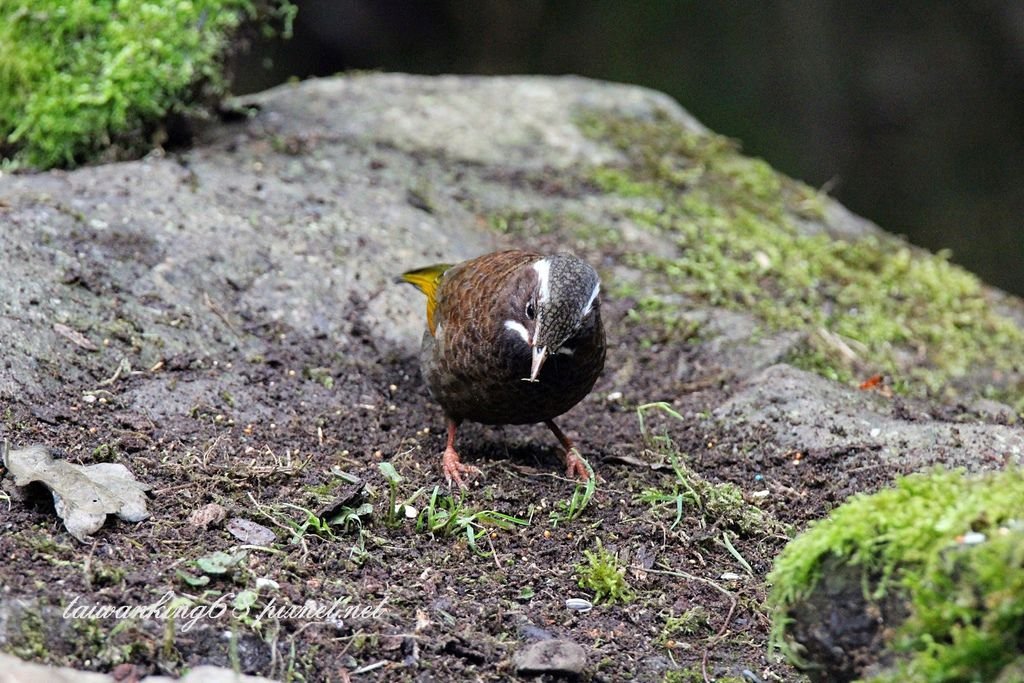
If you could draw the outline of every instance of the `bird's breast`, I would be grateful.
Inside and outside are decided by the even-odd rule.
[[[605,344],[603,331],[599,319],[586,335],[568,340],[559,351],[550,355],[541,370],[536,382],[524,381],[529,377],[533,349],[513,332],[502,329],[487,332],[463,330],[469,334],[459,335],[447,327],[442,341],[425,334],[421,358],[421,367],[430,392],[451,418],[491,424],[527,424],[551,419],[569,410],[589,393],[604,366]]]

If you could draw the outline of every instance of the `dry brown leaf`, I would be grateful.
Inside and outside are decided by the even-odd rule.
[[[151,487],[137,481],[130,471],[123,465],[115,463],[102,463],[84,466],[53,459],[47,448],[37,445],[9,452],[5,446],[2,461],[13,476],[15,485],[25,486],[34,481],[40,482],[50,489],[54,499],[55,510],[69,532],[80,541],[87,542],[87,537],[102,526],[108,514],[115,514],[127,521],[137,522],[149,517],[145,492]]]

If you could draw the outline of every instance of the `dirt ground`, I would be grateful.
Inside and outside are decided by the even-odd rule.
[[[452,536],[417,532],[412,518],[392,527],[385,523],[389,487],[377,465],[389,460],[401,475],[400,500],[424,491],[411,505],[422,511],[435,485],[448,494],[439,472],[443,418],[420,382],[416,360],[365,336],[357,354],[339,355],[325,340],[271,327],[259,333],[274,352],[263,359],[174,357],[148,373],[125,377],[91,404],[81,398],[95,386],[69,386],[46,407],[11,403],[4,412],[4,430],[14,444],[66,444],[59,454],[71,462],[121,461],[151,487],[151,520],[134,525],[112,519],[85,549],[64,532],[45,491],[6,509],[0,551],[5,560],[5,595],[39,598],[47,619],[26,621],[11,651],[43,660],[101,670],[129,661],[137,673],[180,672],[203,661],[292,680],[343,680],[376,664],[358,680],[501,680],[512,676],[510,657],[525,642],[552,636],[570,638],[587,648],[593,680],[658,680],[675,668],[712,680],[751,671],[763,680],[795,680],[795,671],[765,657],[769,617],[763,610],[764,576],[787,539],[784,532],[821,516],[850,491],[875,488],[892,475],[853,451],[802,461],[803,454],[774,452],[758,435],[716,424],[705,415],[724,399],[721,372],[695,343],[677,339],[646,346],[626,314],[631,302],[606,300],[605,317],[611,345],[606,372],[590,397],[560,421],[582,445],[602,480],[588,508],[574,521],[553,521],[551,515],[575,490],[563,476],[555,442],[543,428],[464,426],[459,442],[464,458],[486,474],[460,501],[471,510],[492,510],[530,521],[514,528],[480,527],[472,550],[464,533]],[[271,602],[329,604],[343,597],[360,606],[387,602],[376,617],[313,625],[302,619],[270,619],[258,626],[242,618],[201,619],[190,631],[167,636],[165,622],[125,622],[109,636],[59,616],[72,595],[95,604],[145,606],[171,590],[202,605],[255,586],[261,576],[278,584],[262,590],[251,616]],[[673,489],[664,436],[699,478],[736,484],[772,523],[751,533],[689,504],[675,526],[675,506],[652,507],[636,498],[646,488]],[[277,531],[271,547],[249,547],[236,567],[202,587],[190,586],[177,570],[200,576],[195,559],[243,545],[220,524],[199,530],[185,521],[208,502]],[[223,403],[192,406],[187,417],[159,420],[127,410],[118,396],[154,376],[172,388],[176,381],[204,379],[218,384]],[[619,556],[636,599],[579,613],[565,609],[567,598],[593,598],[578,586],[576,568],[598,539]],[[303,523],[307,515],[293,505],[327,516],[364,498],[375,510],[360,529],[292,532],[286,522]],[[283,408],[277,423],[236,421],[231,396],[254,394]],[[641,433],[635,404],[667,400],[683,420],[656,409],[645,412],[647,439]],[[689,632],[666,633],[666,619],[703,607]],[[614,379],[625,363],[636,364],[628,395],[616,401]],[[360,302],[351,302],[337,314],[358,322]],[[683,378],[673,374],[682,357],[690,373]]]

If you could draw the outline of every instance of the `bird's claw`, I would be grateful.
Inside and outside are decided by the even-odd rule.
[[[566,476],[574,479],[578,479],[584,482],[588,481],[594,475],[591,467],[576,447],[573,447],[565,453],[566,471]]]
[[[454,482],[460,490],[465,490],[467,486],[461,475],[465,475],[473,477],[477,476],[481,474],[481,470],[477,467],[461,463],[457,453],[454,449],[448,448],[444,453],[442,460],[442,469],[446,480],[449,486]]]

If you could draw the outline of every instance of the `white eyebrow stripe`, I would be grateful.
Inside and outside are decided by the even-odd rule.
[[[514,332],[526,343],[530,344],[529,334],[525,326],[520,322],[513,320],[506,320],[504,324],[505,328]]]
[[[582,315],[585,316],[591,311],[593,304],[597,297],[600,291],[600,281],[595,286],[595,287],[587,303]]]
[[[561,354],[569,356],[573,356],[575,351],[574,349],[566,347],[560,347],[556,353],[557,354]]]
[[[544,258],[535,262],[532,266],[538,274],[539,284],[539,304],[543,304],[548,302],[550,298],[550,259]]]

